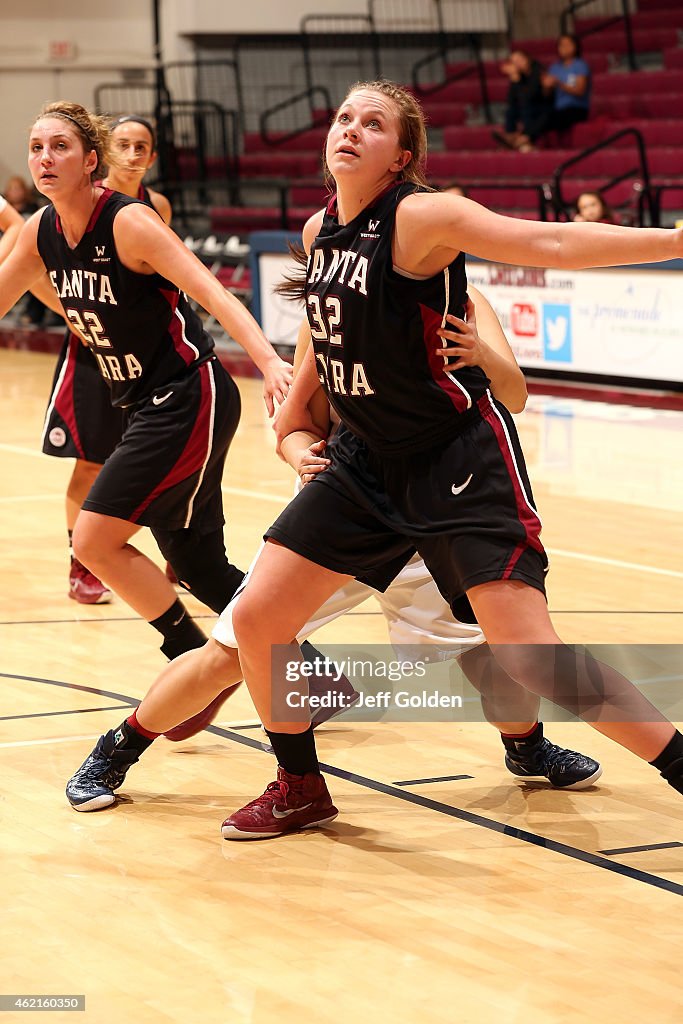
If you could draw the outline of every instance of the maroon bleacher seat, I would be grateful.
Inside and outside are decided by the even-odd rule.
[[[309,206],[318,209],[325,205],[329,196],[329,192],[322,183],[314,185],[293,186],[290,191],[290,202],[295,206]]]
[[[630,14],[631,27],[636,42],[640,32],[647,29],[664,30],[675,33],[676,29],[683,28],[683,11],[679,4],[670,8],[662,8],[635,12]],[[580,34],[604,22],[606,17],[583,17],[579,16],[577,26]],[[596,33],[595,37],[599,38],[604,32]]]
[[[275,207],[236,207],[212,207],[209,211],[210,227],[212,232],[220,234],[243,234],[258,230],[279,230],[282,226],[281,210]]]
[[[672,47],[664,50],[664,60],[665,68],[673,70],[678,69],[683,69],[683,47]]]
[[[669,112],[681,109],[682,93],[659,93],[642,92],[629,95],[595,95],[592,102],[592,115],[597,116],[604,115],[610,119],[622,121],[627,119],[652,117],[656,118],[665,116]],[[643,82],[642,87],[647,89],[647,83]]]
[[[596,96],[633,95],[644,92],[651,94],[658,94],[683,93],[683,71],[677,70],[657,70],[655,71],[626,72],[601,74],[594,77],[594,90]]]
[[[669,118],[651,120],[631,117],[622,121],[601,116],[593,118],[586,122],[573,127],[569,134],[569,140],[572,147],[582,149],[599,142],[608,136],[626,128],[634,128],[642,134],[647,146],[683,146],[682,121]],[[628,136],[614,142],[615,147],[621,148],[633,144]]]
[[[250,293],[252,288],[251,271],[247,267],[242,264],[235,265],[221,266],[216,273],[216,277],[223,287],[231,291],[239,293]]]
[[[322,164],[321,153],[281,151],[265,153],[254,153],[241,156],[239,162],[240,174],[244,177],[286,178],[309,177],[321,173]]]
[[[467,114],[466,105],[439,100],[438,94],[434,96],[420,98],[427,118],[428,126],[438,128],[464,124]]]
[[[327,128],[323,127],[306,131],[283,142],[278,142],[271,144],[264,141],[259,132],[247,132],[244,136],[244,152],[249,154],[254,153],[264,153],[291,152],[305,150],[311,152],[322,152],[327,132]],[[273,133],[274,139],[284,138],[286,133]]]

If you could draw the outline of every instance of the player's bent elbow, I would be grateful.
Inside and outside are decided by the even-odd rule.
[[[520,413],[525,409],[528,397],[528,393],[525,388],[524,394],[519,396],[509,403],[507,405],[508,410],[512,413]]]

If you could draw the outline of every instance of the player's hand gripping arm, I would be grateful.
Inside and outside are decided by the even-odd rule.
[[[448,367],[455,370],[465,366],[479,365],[489,379],[494,396],[512,412],[521,412],[524,408],[528,395],[524,376],[518,365],[496,314],[489,302],[476,288],[469,286],[468,291],[470,297],[466,309],[466,321],[448,314],[447,320],[455,329],[443,328],[437,332],[446,342],[445,348],[437,351],[447,359],[457,359]]]
[[[294,360],[295,381],[287,400],[279,410],[273,425],[279,439],[278,454],[289,463],[305,484],[329,464],[329,460],[323,457],[331,425],[329,404],[316,375],[312,391],[305,401],[302,396],[309,391],[310,377],[307,385],[301,385],[299,394],[294,393],[301,383],[302,367],[309,366],[309,354],[312,350],[308,322],[303,320],[299,330]],[[290,405],[290,398],[294,394],[294,400]]]

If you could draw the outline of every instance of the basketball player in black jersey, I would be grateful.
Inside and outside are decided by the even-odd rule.
[[[125,410],[126,425],[121,442],[103,467],[82,507],[73,536],[74,555],[155,627],[163,637],[162,650],[169,658],[205,643],[205,636],[189,616],[162,570],[128,542],[146,524],[180,579],[202,601],[219,612],[244,575],[227,560],[224,543],[221,480],[225,456],[239,418],[239,392],[216,358],[213,342],[188,304],[185,292],[210,311],[245,349],[264,375],[264,397],[269,413],[284,399],[291,380],[291,367],[278,357],[247,310],[227,291],[147,205],[96,184],[109,141],[107,123],[76,104],[61,102],[45,106],[30,133],[29,166],[36,188],[52,202],[26,223],[10,256],[0,270],[0,316],[47,271],[70,326],[89,345],[116,407]]]
[[[47,455],[75,459],[66,494],[66,518],[70,552],[69,597],[83,604],[102,604],[111,601],[111,591],[85,566],[72,556],[72,534],[83,503],[101,468],[120,440],[124,426],[124,413],[112,405],[109,387],[100,374],[92,352],[77,335],[68,329],[55,371],[43,429],[42,450]],[[144,176],[157,160],[155,131],[149,120],[135,115],[125,115],[114,122],[111,129],[110,163],[102,183],[105,187],[140,200],[153,208],[166,224],[170,224],[172,213],[170,201],[160,193],[143,185]]]
[[[285,717],[285,681],[272,677],[272,646],[290,644],[310,615],[352,577],[364,579],[392,560],[398,567],[418,550],[457,619],[466,596],[500,665],[518,683],[580,714],[597,729],[653,764],[678,791],[683,792],[683,737],[621,674],[562,646],[548,616],[544,585],[547,560],[540,539],[540,526],[514,425],[506,409],[491,398],[485,373],[462,351],[450,366],[439,352],[445,340],[457,346],[456,318],[462,318],[467,295],[463,252],[506,263],[573,268],[659,261],[683,255],[683,231],[532,222],[499,216],[465,198],[430,192],[425,183],[426,132],[422,112],[411,94],[387,81],[355,85],[340,108],[328,134],[326,156],[337,194],[304,228],[304,244],[309,256],[302,288],[314,345],[289,398],[296,421],[320,380],[343,426],[327,450],[332,464],[301,491],[266,534],[267,541],[232,616],[244,675],[279,762],[278,779],[258,798],[223,822],[223,835],[229,839],[263,838],[330,822],[337,814],[319,769],[312,730]],[[288,432],[286,408],[280,428]]]
[[[485,717],[501,731],[507,768],[518,777],[547,779],[554,788],[577,790],[592,786],[601,775],[601,766],[591,758],[551,743],[538,720],[540,699],[495,669],[478,625],[472,621],[456,621],[417,553],[383,593],[355,580],[334,594],[302,629],[300,640],[374,596],[379,600],[397,656],[421,659],[427,651],[445,659],[458,659],[469,680],[480,690]],[[238,595],[221,615],[205,647],[187,653],[166,667],[136,710],[134,727],[128,719],[101,737],[90,754],[66,785],[67,799],[78,812],[92,812],[111,806],[129,770],[158,735],[180,740],[193,735],[210,724],[242,675],[231,621]],[[459,348],[479,365],[486,366],[493,393],[515,412],[524,408],[527,393],[525,381],[491,305],[473,288],[467,310],[467,322],[460,322]],[[283,439],[282,451],[305,485],[330,464],[320,453],[321,443],[303,426]],[[309,679],[309,695],[318,700],[332,691],[336,704],[318,709],[312,717],[313,726],[352,705],[359,697],[351,688]],[[316,427],[326,436],[330,433],[330,405],[320,387],[309,404]],[[297,369],[311,339],[306,321],[299,333],[293,366]],[[484,339],[478,334],[474,305],[484,326]],[[183,713],[188,719],[179,727],[169,728]],[[217,689],[230,686],[216,697]],[[310,649],[305,653],[312,664]]]

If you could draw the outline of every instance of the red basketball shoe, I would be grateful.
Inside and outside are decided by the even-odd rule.
[[[109,603],[112,598],[112,591],[82,564],[77,559],[73,558],[70,568],[69,577],[69,597],[82,604],[98,604]]]
[[[206,708],[192,717],[166,732],[163,736],[174,742],[178,742],[190,738],[203,730],[213,722],[223,704],[242,683],[238,682],[220,692]]]
[[[278,766],[276,781],[269,784],[262,796],[252,801],[224,821],[221,830],[224,838],[230,840],[258,839],[271,837],[308,828],[325,825],[337,817],[339,811],[333,804],[324,779],[320,774],[308,773],[303,776],[291,775]]]

